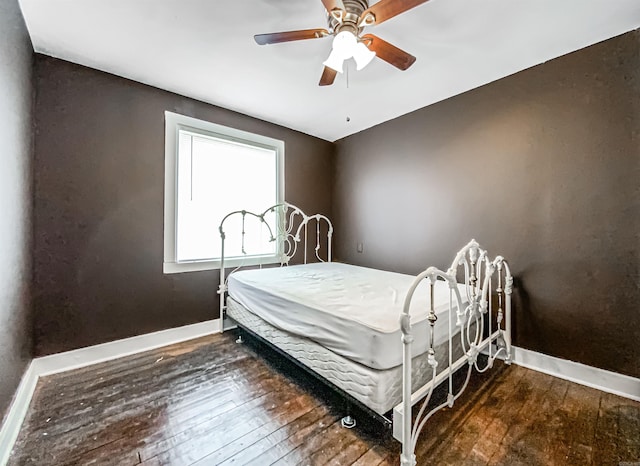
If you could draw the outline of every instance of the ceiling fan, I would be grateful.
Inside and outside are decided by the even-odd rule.
[[[361,35],[365,27],[377,25],[404,12],[428,1],[429,0],[381,0],[370,7],[368,0],[321,0],[328,14],[328,29],[311,29],[261,34],[253,36],[258,45],[273,44],[277,43],[334,36],[332,50],[324,65],[324,69],[319,84],[319,86],[332,85],[338,72],[342,73],[343,62],[348,59],[355,58],[357,70],[361,70],[376,56],[401,70],[406,70],[416,61],[415,57],[372,34]]]

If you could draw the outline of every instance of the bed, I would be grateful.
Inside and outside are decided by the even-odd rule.
[[[224,328],[235,324],[280,350],[393,427],[393,436],[403,443],[402,464],[415,464],[413,453],[416,440],[429,417],[444,406],[451,406],[464,390],[473,369],[484,371],[491,367],[498,356],[510,363],[511,290],[512,280],[507,263],[500,255],[492,261],[474,240],[456,254],[452,267],[445,272],[431,266],[417,277],[335,262],[331,258],[332,225],[328,218],[318,214],[310,216],[291,204],[280,204],[260,213],[238,211],[228,214],[220,225],[222,251],[219,295]],[[229,233],[225,227],[233,217],[239,217],[241,228],[240,250],[246,255],[244,240],[247,223],[257,223],[277,246],[278,267],[261,267],[247,270],[239,266],[227,275],[225,268],[225,240]],[[434,388],[446,380],[449,384],[446,402],[433,408],[429,404]],[[454,391],[453,374],[467,366],[463,386]],[[420,401],[422,405],[415,420],[404,414]],[[481,351],[487,354],[485,366],[480,367],[477,359]],[[342,424],[350,428],[355,422],[351,416],[346,416]],[[458,269],[463,277],[458,284]]]

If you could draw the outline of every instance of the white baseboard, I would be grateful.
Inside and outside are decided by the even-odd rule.
[[[220,319],[203,322],[141,335],[106,343],[34,359],[36,365],[37,375],[42,376],[49,375],[127,356],[211,334],[220,332]]]
[[[640,401],[640,379],[567,360],[554,357],[518,347],[513,347],[513,363],[534,370],[586,386],[634,400]]]
[[[33,394],[35,390],[39,377],[74,369],[138,353],[220,332],[220,319],[203,322],[142,335],[43,357],[33,359],[24,374],[3,424],[0,428],[0,466],[6,465],[8,459],[25,417]]]
[[[0,465],[5,465],[9,458],[10,453],[16,440],[27,411],[38,380],[38,376],[34,369],[33,360],[29,365],[22,378],[3,424],[0,428]]]

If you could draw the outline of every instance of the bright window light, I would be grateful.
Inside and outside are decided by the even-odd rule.
[[[241,210],[260,213],[269,207],[283,201],[282,171],[284,142],[196,120],[167,112],[167,172],[174,170],[165,177],[165,256],[164,266],[166,273],[219,268],[221,248],[219,226],[224,216],[232,211]],[[241,215],[226,221],[225,262],[232,267],[234,256],[246,264],[277,262],[278,244],[270,240],[269,228],[250,216],[246,217],[246,232],[243,245]],[[278,219],[273,215],[265,218],[274,232]],[[174,191],[173,199],[168,198],[169,191]]]

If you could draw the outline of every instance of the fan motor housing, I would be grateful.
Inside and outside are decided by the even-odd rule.
[[[332,32],[337,33],[343,30],[348,30],[357,36],[362,30],[362,28],[358,27],[358,23],[363,12],[368,9],[369,5],[367,0],[343,0],[343,2],[346,12],[341,23],[328,12],[328,22],[329,28]]]

